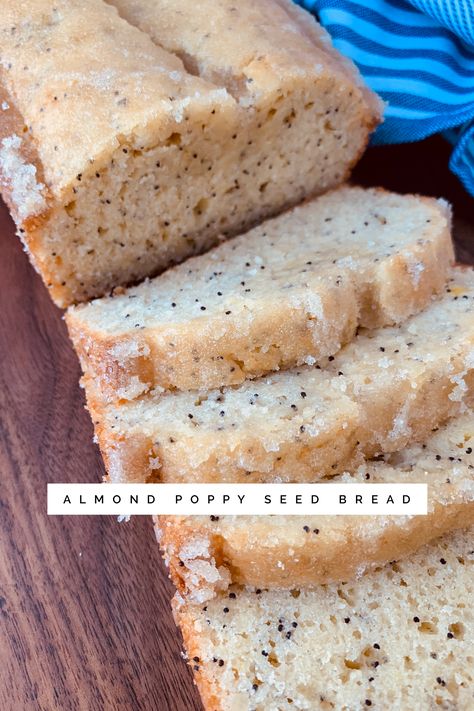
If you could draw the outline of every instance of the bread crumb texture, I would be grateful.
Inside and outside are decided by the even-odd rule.
[[[432,302],[428,308],[399,326],[361,331],[354,341],[320,364],[308,365],[245,382],[241,385],[205,391],[149,393],[135,400],[107,406],[98,406],[94,380],[85,378],[86,394],[111,481],[245,481],[314,481],[346,471],[354,471],[365,459],[401,449],[411,442],[427,439],[433,427],[462,412],[474,399],[474,271],[455,268],[452,273],[443,297]]]
[[[354,579],[376,566],[405,556],[448,531],[474,525],[474,413],[468,412],[454,419],[431,435],[423,444],[415,445],[385,457],[385,461],[367,462],[358,468],[353,475],[345,474],[335,478],[340,483],[424,483],[428,485],[428,516],[220,516],[163,516],[155,518],[155,525],[162,550],[173,580],[181,594],[193,602],[204,602],[231,583],[264,587],[292,588]]]
[[[26,0],[20,3],[6,3],[0,19],[2,91],[6,94],[0,114],[0,141],[4,141],[0,163],[4,170],[2,186],[20,232],[55,302],[62,306],[106,293],[116,285],[136,281],[213,245],[220,237],[235,234],[269,215],[342,182],[365,147],[369,135],[380,119],[381,104],[363,85],[354,67],[336,54],[326,36],[306,13],[296,11],[284,0],[202,2],[116,2],[118,9],[99,0]],[[34,149],[34,159],[11,177],[14,143],[19,141]],[[37,197],[24,199],[27,184]],[[15,129],[11,131],[10,113],[15,112]],[[43,178],[34,182],[35,169]]]
[[[236,384],[268,372],[297,365],[313,364],[323,356],[331,355],[352,338],[358,324],[371,328],[401,322],[430,303],[432,297],[443,289],[453,257],[449,207],[433,199],[392,194],[382,190],[342,187],[273,219],[199,257],[190,260],[153,280],[117,294],[69,309],[66,321],[85,373],[97,382],[96,396],[106,402],[135,397],[156,387],[181,390],[204,389]]]
[[[243,588],[236,586],[203,605],[186,604],[178,595],[175,599],[175,617],[182,630],[189,659],[207,711],[273,711],[314,710],[356,711],[368,708],[430,711],[435,708],[469,711],[474,707],[474,617],[470,603],[474,595],[474,532],[472,528],[464,532],[452,533],[425,547],[408,559],[391,563],[353,582],[321,586],[313,591],[296,588],[286,591]]]

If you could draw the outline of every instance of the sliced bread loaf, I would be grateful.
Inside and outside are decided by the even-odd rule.
[[[474,271],[454,269],[444,297],[400,326],[359,333],[354,342],[328,361],[325,369],[315,366],[305,366],[244,383],[238,387],[199,392],[153,393],[119,405],[97,406],[96,382],[86,377],[85,387],[100,446],[112,481],[312,481],[344,471],[352,471],[365,457],[401,449],[408,443],[425,438],[434,427],[460,411],[474,397]]]
[[[186,262],[161,276],[115,296],[70,309],[65,319],[86,375],[98,381],[98,394],[106,401],[134,398],[152,388],[205,389],[235,383],[281,368],[312,362],[333,354],[352,337],[357,324],[370,327],[398,323],[425,306],[433,295],[443,289],[452,257],[449,211],[444,202],[413,196],[402,196],[379,190],[343,187],[275,218],[204,255]]]
[[[353,475],[343,475],[335,480],[349,483],[362,482],[381,483],[404,482],[428,484],[428,516],[211,516],[164,516],[155,518],[155,530],[173,580],[181,594],[193,602],[202,602],[213,597],[231,583],[263,587],[291,588],[353,579],[379,564],[404,557],[424,544],[450,530],[474,525],[474,413],[470,412],[456,418],[429,437],[424,445],[417,445],[387,458],[387,462],[369,462]]]
[[[154,1],[148,4],[146,22],[133,24],[147,3],[116,3],[130,22],[120,17],[116,9],[100,0],[26,0],[4,3],[0,20],[2,56],[0,128],[0,167],[2,192],[9,205],[22,238],[56,303],[62,306],[109,292],[116,285],[141,279],[214,244],[219,237],[239,233],[264,217],[342,182],[366,145],[370,132],[380,120],[381,104],[363,84],[354,66],[337,54],[309,14],[293,10],[289,2],[274,0],[200,3]]]
[[[245,590],[236,586],[203,605],[185,604],[179,595],[175,598],[174,613],[183,635],[190,665],[193,669],[206,711],[359,711],[363,709],[431,711],[435,709],[470,711],[474,708],[474,617],[471,603],[474,598],[474,532],[472,528],[464,532],[452,533],[425,547],[408,559],[387,565],[352,583],[324,586],[311,590],[295,588],[290,591]]]

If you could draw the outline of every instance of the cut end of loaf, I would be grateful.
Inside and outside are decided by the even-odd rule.
[[[358,120],[354,105],[333,108],[331,81],[328,80],[326,99],[321,100],[320,80],[313,87],[295,86],[289,95],[279,91],[270,105],[261,107],[249,115],[234,117],[217,104],[207,110],[186,108],[182,123],[170,127],[168,136],[162,140],[157,137],[146,143],[131,136],[104,163],[77,176],[67,203],[54,209],[50,218],[34,238],[42,262],[50,273],[50,292],[58,305],[64,306],[73,301],[82,301],[107,292],[119,284],[126,284],[161,271],[170,265],[209,248],[222,237],[232,236],[310,195],[324,191],[345,179],[368,129],[355,125]],[[354,112],[353,126],[347,127],[347,115]],[[314,164],[314,156],[321,154],[321,160]]]
[[[3,53],[6,92],[15,97],[16,131],[0,113],[0,136],[8,142],[3,146],[4,186],[25,241],[56,304],[63,306],[103,294],[120,284],[131,283],[158,272],[304,199],[342,182],[365,147],[369,134],[379,119],[378,107],[359,83],[355,70],[291,16],[292,12],[280,2],[268,2],[236,8],[222,2],[216,9],[225,13],[203,44],[201,22],[208,26],[205,10],[152,3],[142,25],[134,17],[129,3],[121,8],[128,20],[121,19],[115,9],[97,0],[88,0],[80,7],[62,0],[54,8],[30,6],[27,30],[22,21],[23,7],[11,6],[2,21],[5,25]],[[24,164],[11,182],[11,142],[19,141],[36,147],[35,159]],[[244,34],[235,32],[235,21],[252,28],[247,47],[242,45]],[[44,184],[51,200],[41,207],[41,222],[28,220],[40,210]],[[48,52],[38,52],[37,37],[48,44]],[[63,48],[73,42],[75,52],[65,54]],[[30,64],[35,67],[26,75],[21,67]],[[14,39],[7,30],[13,25],[17,29]],[[78,91],[68,91],[73,82]],[[31,188],[25,200],[25,185]]]

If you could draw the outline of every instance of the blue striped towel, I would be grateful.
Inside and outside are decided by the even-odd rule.
[[[460,179],[469,192],[474,196],[474,0],[301,0],[300,4],[317,15],[321,24],[328,30],[336,47],[355,62],[366,81],[388,104],[385,111],[385,120],[371,139],[374,144],[398,143],[416,141],[442,131],[454,147],[450,161],[450,168]]]

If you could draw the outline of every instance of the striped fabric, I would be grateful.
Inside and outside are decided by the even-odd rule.
[[[397,143],[416,141],[438,132],[444,132],[454,147],[449,167],[460,179],[468,191],[474,195],[474,0],[303,0],[299,3],[317,15],[321,24],[329,31],[336,47],[355,62],[367,82],[387,103],[384,121],[372,139],[374,144]]]

